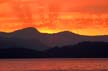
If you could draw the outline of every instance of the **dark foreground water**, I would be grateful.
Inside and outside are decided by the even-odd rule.
[[[108,59],[86,59],[82,58],[84,59],[1,59],[0,62],[0,71],[108,71]]]

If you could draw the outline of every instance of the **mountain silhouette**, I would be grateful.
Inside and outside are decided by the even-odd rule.
[[[60,33],[49,34],[45,33],[41,33],[37,30],[35,28],[29,27],[30,28],[26,28],[19,30],[10,33],[0,32],[0,58],[45,58],[64,58],[84,58],[82,57],[93,58],[91,57],[101,58],[108,57],[108,36],[89,36],[79,35],[68,31],[58,32]]]
[[[17,47],[21,48],[19,47],[32,49],[39,50],[43,50],[48,48],[46,45],[39,41],[41,40],[37,39],[38,38],[40,37],[36,37],[40,35],[38,35],[38,31],[35,30],[37,29],[32,28],[28,28],[26,29],[20,30],[10,33],[2,33],[4,32],[0,33],[0,48],[13,48]]]
[[[38,38],[40,36],[40,32],[34,28],[30,27],[29,28],[25,28],[20,30],[15,31],[9,34],[11,35],[8,36],[12,37],[19,38],[27,38],[25,39],[30,38]]]
[[[35,28],[29,27],[31,28],[27,28],[20,30],[14,31],[16,32],[11,33],[13,38],[14,37],[27,38],[25,39],[30,38],[30,39],[33,38],[34,39],[35,38],[39,40],[41,41],[39,42],[41,42],[47,46],[50,47],[60,46],[71,45],[77,44],[84,41],[99,41],[108,42],[108,36],[88,36],[80,35],[67,31],[65,31],[53,34],[41,33],[37,30]]]
[[[103,41],[104,42],[108,42],[108,36],[89,36],[79,35],[71,32],[65,31],[63,32],[57,33],[50,36],[47,40],[47,42],[49,42],[52,46],[53,47],[57,45],[58,46],[62,46],[60,47],[67,45],[72,45],[77,44],[81,42],[87,41],[94,42],[98,41],[99,43],[99,41],[102,42]],[[46,44],[47,44],[47,43],[46,42]]]
[[[19,47],[17,46],[21,47],[34,49],[39,50],[43,50],[58,46],[59,47],[61,47],[69,45],[73,45],[77,44],[81,42],[87,41],[92,42],[108,42],[108,36],[86,36],[80,35],[67,31],[65,31],[53,34],[41,33],[39,31],[32,27],[28,27],[30,28],[25,28],[20,30],[14,31],[16,32],[7,33],[1,32],[0,35],[0,45],[3,45],[1,46],[6,48],[9,47],[17,47],[15,46]]]

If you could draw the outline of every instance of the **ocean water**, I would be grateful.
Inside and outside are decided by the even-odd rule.
[[[108,60],[107,58],[103,58],[102,60],[102,58],[96,59],[90,58],[92,59],[88,58],[90,59],[85,58],[81,59],[82,58],[72,58],[68,59],[56,58],[57,59],[53,58],[52,59],[50,58],[45,58],[47,59],[43,58],[39,58],[41,59],[1,59],[0,62],[0,71],[108,71]]]

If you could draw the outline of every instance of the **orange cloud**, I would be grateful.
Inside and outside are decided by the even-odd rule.
[[[108,35],[108,15],[108,0],[42,0],[44,1],[38,0],[1,0],[0,3],[0,31],[10,32],[19,29],[32,26],[33,27],[37,28],[40,32],[49,33],[56,33],[62,31],[69,31],[84,35]]]

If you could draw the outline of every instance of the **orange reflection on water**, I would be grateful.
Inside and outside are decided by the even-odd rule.
[[[41,71],[50,70],[54,70],[52,71],[56,70],[58,71],[61,70],[70,70],[68,71],[77,70],[75,71],[80,70],[89,70],[93,71],[104,70],[108,70],[108,60],[106,59],[9,59],[7,60],[3,59],[5,60],[0,60],[0,71],[24,71],[28,70],[26,71],[39,70],[43,70]]]

